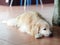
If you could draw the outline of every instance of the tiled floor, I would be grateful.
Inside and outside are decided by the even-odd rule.
[[[59,29],[60,31],[60,27],[54,27],[54,31],[53,29],[54,33],[54,37],[50,38],[49,38],[35,39],[34,37],[30,36],[29,35],[25,33],[21,33],[16,27],[8,27],[7,25],[0,23],[0,45],[60,45],[60,36],[59,38],[60,34],[59,36],[60,32]],[[16,17],[16,16],[22,14],[20,13],[24,12],[23,5],[22,7],[18,6],[9,7],[7,6],[0,6],[0,22],[3,20],[5,20]],[[51,24],[53,12],[53,4],[49,4],[47,5],[47,4],[43,6],[45,7],[41,8],[40,6],[36,7],[35,5],[30,6],[25,10],[36,10],[41,13],[44,18],[48,21],[49,21],[50,25]]]

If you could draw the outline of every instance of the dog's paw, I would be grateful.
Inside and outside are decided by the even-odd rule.
[[[43,36],[39,34],[36,34],[35,37],[37,39],[41,38]]]

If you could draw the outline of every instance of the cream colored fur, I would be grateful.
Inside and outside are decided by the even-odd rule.
[[[26,12],[16,18],[17,19],[17,25],[18,26],[20,31],[22,31],[22,32],[27,32],[28,34],[35,36],[37,38],[40,36],[41,38],[42,34],[39,34],[39,36],[37,36],[39,32],[40,33],[39,31],[42,29],[43,30],[42,28],[47,28],[47,31],[44,32],[48,34],[47,36],[50,34],[50,30],[49,29],[50,28],[49,25],[41,16],[38,12],[35,12],[35,11],[29,11],[29,12]],[[42,32],[43,33],[43,32]],[[44,34],[43,34],[44,35]]]
[[[35,38],[38,38],[44,36],[42,35],[47,36],[49,36],[51,34],[49,25],[41,16],[38,12],[34,11],[27,11],[29,12],[24,12],[24,13],[20,15],[15,18],[15,24],[16,22],[15,26],[17,26],[21,32],[25,32],[33,36],[35,36]],[[46,28],[46,30],[43,29]]]

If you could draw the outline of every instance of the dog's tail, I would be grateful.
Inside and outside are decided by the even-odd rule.
[[[7,24],[9,26],[16,26],[17,24],[17,22],[15,18],[7,20],[5,20],[2,21],[2,23]]]

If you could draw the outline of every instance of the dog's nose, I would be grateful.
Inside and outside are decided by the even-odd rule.
[[[53,31],[49,36],[49,37],[53,37]]]

